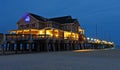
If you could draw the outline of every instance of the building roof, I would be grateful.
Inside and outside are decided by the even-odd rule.
[[[62,24],[67,23],[71,23],[75,21],[77,19],[72,19],[72,17],[70,16],[65,16],[61,17],[51,18],[49,20],[57,22]]]
[[[41,16],[35,15],[37,14],[29,13],[30,15],[37,19],[41,21],[47,21],[48,19]]]
[[[72,19],[72,17],[70,16],[66,16],[53,18],[47,19],[49,18],[45,18],[41,16],[35,15],[37,14],[29,13],[30,15],[39,20],[42,21],[46,22],[47,21],[52,21],[57,22],[62,24],[67,23],[71,23],[77,20],[78,19]]]
[[[50,18],[51,19],[72,19],[72,17],[70,16],[64,16],[60,17]]]

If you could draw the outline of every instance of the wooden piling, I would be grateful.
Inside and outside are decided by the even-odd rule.
[[[1,45],[2,49],[1,50],[3,56],[4,54],[4,44]]]

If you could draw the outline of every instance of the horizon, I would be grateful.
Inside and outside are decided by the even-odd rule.
[[[29,12],[32,13],[48,18],[57,17],[65,16],[69,15],[73,17],[74,18],[78,19],[79,23],[80,23],[81,27],[85,29],[85,35],[88,37],[96,38],[96,24],[97,26],[97,33],[98,39],[106,40],[109,41],[113,41],[116,45],[120,45],[119,40],[118,38],[120,34],[119,32],[120,20],[119,22],[120,10],[120,4],[119,6],[120,1],[118,0],[111,0],[103,1],[105,0],[98,1],[94,0],[88,1],[90,0],[78,1],[80,0],[73,1],[65,0],[67,1],[62,0],[60,1],[56,0],[50,1],[45,0],[37,1],[23,1],[25,0],[17,1],[9,1],[5,0],[5,1],[2,0],[0,3],[0,7],[1,11],[0,16],[1,14],[0,19],[1,19],[0,22],[1,23],[0,30],[1,33],[8,33],[9,30],[12,30],[17,29],[16,23],[24,14]],[[7,28],[6,26],[7,24]]]

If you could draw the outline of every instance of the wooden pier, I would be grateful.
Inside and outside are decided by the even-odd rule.
[[[2,54],[6,54],[8,52],[12,53],[11,52],[18,54],[16,53],[24,53],[39,52],[50,52],[55,51],[53,52],[58,51],[66,51],[73,50],[84,49],[84,44],[86,44],[82,42],[77,40],[64,39],[54,38],[50,38],[49,35],[39,35],[23,34],[5,34],[3,35],[2,33],[1,38],[1,52]]]
[[[69,51],[73,50],[86,49],[98,49],[111,48],[115,46],[112,44],[104,44],[98,43],[88,42],[84,42],[77,40],[64,39],[54,38],[49,37],[49,35],[39,35],[23,34],[0,34],[0,47],[1,45],[0,49],[2,50],[0,50],[2,55],[6,54],[10,54],[13,53],[11,54],[25,53],[40,52],[48,52],[63,51]]]

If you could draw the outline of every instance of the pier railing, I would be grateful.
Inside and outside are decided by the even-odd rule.
[[[44,34],[37,35],[33,34],[32,35],[28,34],[6,34],[6,40],[28,40],[33,39],[33,40],[46,39],[59,39],[72,40],[77,40],[77,39],[65,37],[51,37],[50,35]]]
[[[42,34],[44,35],[35,35],[31,34],[33,35],[27,34],[6,34],[6,40],[29,40],[30,38],[35,39],[41,39],[46,38],[50,38],[50,36],[48,35]]]

